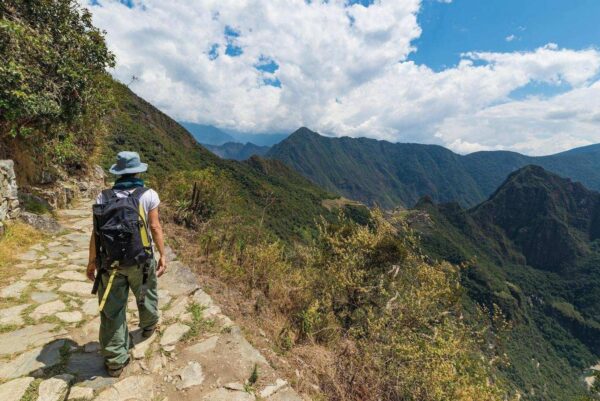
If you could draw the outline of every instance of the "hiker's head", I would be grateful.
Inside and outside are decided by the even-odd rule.
[[[116,164],[113,164],[109,171],[111,173],[122,177],[126,175],[133,175],[147,171],[148,165],[141,162],[139,154],[137,152],[127,151],[123,151],[118,153],[116,160]]]

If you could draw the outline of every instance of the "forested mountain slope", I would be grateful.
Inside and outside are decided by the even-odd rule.
[[[523,399],[540,400],[570,400],[584,392],[582,377],[586,369],[595,364],[600,355],[600,259],[600,244],[598,233],[600,210],[600,194],[571,181],[548,172],[537,166],[527,166],[510,175],[488,200],[470,210],[463,209],[456,203],[437,205],[424,198],[411,213],[414,228],[421,233],[427,253],[433,257],[471,265],[463,279],[469,300],[489,305],[498,304],[511,323],[504,346],[512,363],[503,370],[512,383],[528,393]]]
[[[266,156],[283,161],[317,184],[352,199],[389,208],[399,205],[411,207],[423,196],[427,195],[440,202],[456,201],[465,206],[472,206],[486,199],[510,173],[526,165],[535,164],[554,172],[581,182],[593,189],[600,189],[600,146],[594,146],[550,156],[540,157],[531,157],[512,152],[479,152],[464,156],[458,155],[443,147],[434,145],[394,143],[364,138],[332,138],[320,136],[306,128],[301,128],[280,143],[272,147]]]

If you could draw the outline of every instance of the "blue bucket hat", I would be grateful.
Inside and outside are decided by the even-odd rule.
[[[141,163],[140,157],[137,152],[126,151],[118,152],[116,164],[112,165],[108,172],[117,175],[131,174],[144,172],[147,171],[148,165],[145,163]]]

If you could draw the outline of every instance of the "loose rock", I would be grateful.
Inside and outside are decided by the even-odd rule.
[[[50,379],[44,381],[40,383],[39,390],[39,395],[36,401],[63,401],[67,395],[69,384],[72,380],[74,376],[68,375],[61,376],[57,376]]]
[[[20,401],[34,379],[31,377],[26,377],[24,378],[16,379],[6,383],[0,385],[0,400],[5,401]]]
[[[177,385],[177,389],[181,390],[202,384],[204,380],[204,376],[201,365],[197,362],[189,362],[187,366],[180,371],[179,374],[181,381]]]

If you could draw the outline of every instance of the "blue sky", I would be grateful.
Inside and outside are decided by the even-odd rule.
[[[256,0],[252,1],[172,0],[87,0],[96,24],[107,32],[107,42],[118,58],[113,75],[124,82],[130,82],[132,74],[138,77],[131,89],[174,118],[247,133],[291,132],[303,125],[329,136],[364,136],[398,142],[438,143],[462,154],[480,150],[508,149],[538,156],[600,142],[600,0]]]
[[[473,51],[491,51],[500,52],[529,51],[550,43],[555,43],[562,47],[573,49],[581,49],[600,45],[600,1],[596,0],[453,0],[450,4],[434,0],[425,0],[418,15],[418,22],[424,32],[412,43],[419,49],[409,58],[415,62],[425,64],[438,71],[456,65],[462,53]]]

